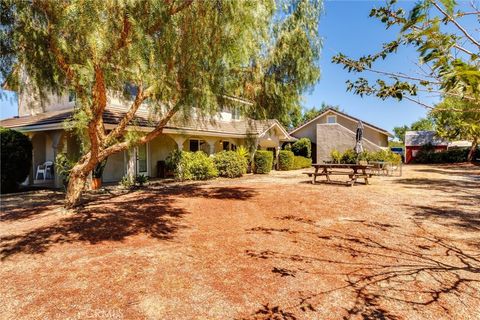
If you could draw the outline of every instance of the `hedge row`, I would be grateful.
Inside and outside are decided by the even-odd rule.
[[[240,177],[247,172],[247,161],[245,157],[241,152],[229,151],[223,151],[218,153],[211,157],[202,151],[189,152],[175,150],[167,157],[166,164],[168,170],[173,172],[176,179],[181,180],[207,180],[218,176],[231,178]]]
[[[420,150],[415,158],[415,163],[455,163],[466,162],[468,157],[469,149],[467,148],[459,148],[451,149],[439,152],[435,152],[427,148]],[[476,152],[477,156],[474,155],[474,158],[480,156],[480,148]]]
[[[337,150],[333,150],[330,154],[333,162],[336,163],[354,164],[358,161],[368,161],[366,162],[375,161],[380,161],[396,163],[401,163],[401,155],[396,154],[389,150],[369,151],[365,151],[358,155],[356,153],[353,149],[348,149],[342,153]]]
[[[295,156],[294,158],[293,165],[292,169],[294,170],[298,169],[307,168],[311,167],[312,163],[312,160],[313,159],[300,156]]]

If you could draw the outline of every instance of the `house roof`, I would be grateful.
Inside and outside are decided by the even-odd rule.
[[[405,136],[405,147],[412,146],[423,146],[429,144],[436,146],[448,146],[448,141],[444,139],[437,136],[435,131],[406,131]]]
[[[375,130],[388,136],[393,136],[391,133],[384,129],[378,127],[369,123],[352,116],[340,111],[336,110],[332,108],[329,108],[325,110],[325,111],[314,118],[302,124],[289,132],[291,134],[310,124],[314,122],[329,112],[332,112],[338,115],[340,115],[350,119],[354,121],[362,121],[363,124]]]
[[[174,131],[190,131],[243,136],[251,135],[260,136],[264,134],[273,128],[277,128],[283,135],[285,140],[292,140],[288,133],[278,121],[273,119],[263,120],[252,120],[252,119],[233,121],[213,121],[206,119],[200,119],[196,118],[187,120],[177,119],[170,122],[165,128]],[[62,128],[62,122],[72,117],[73,109],[68,110],[50,111],[36,115],[10,118],[0,121],[0,126],[29,131],[35,131],[45,129],[57,129]],[[122,119],[125,113],[124,109],[110,105],[103,114],[103,120],[106,125],[115,125]],[[149,116],[148,111],[144,110],[138,110],[135,118],[132,122],[132,125],[147,128],[152,128],[157,124],[153,117]]]

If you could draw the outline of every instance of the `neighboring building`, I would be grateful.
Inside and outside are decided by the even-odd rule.
[[[435,152],[447,150],[448,146],[448,141],[441,138],[436,135],[435,131],[406,131],[405,136],[405,162],[408,163],[412,162],[416,157],[419,150],[421,150],[424,146],[428,145],[432,146]]]
[[[139,146],[127,151],[112,155],[108,159],[103,176],[105,182],[119,181],[126,174],[143,174],[150,177],[157,177],[157,162],[166,159],[169,153],[176,149],[191,151],[202,150],[209,154],[225,150],[234,150],[237,146],[252,144],[262,149],[267,149],[276,153],[284,142],[292,140],[288,133],[277,120],[253,120],[242,117],[236,110],[220,110],[217,115],[208,119],[193,116],[189,121],[173,121],[166,126],[161,135],[145,145]],[[68,95],[60,96],[50,96],[47,103],[39,103],[38,99],[20,92],[18,100],[19,117],[7,119],[0,121],[0,126],[16,129],[28,135],[31,139],[33,146],[33,161],[31,173],[29,177],[30,183],[48,183],[60,186],[61,182],[58,176],[49,181],[35,180],[37,166],[47,161],[55,161],[56,155],[61,152],[65,152],[73,156],[78,156],[80,152],[80,144],[76,137],[65,131],[63,122],[72,116],[74,107],[74,97]],[[107,109],[103,118],[107,132],[119,122],[126,110],[125,104],[120,99],[110,96]],[[155,123],[155,117],[151,115],[146,107],[142,106],[137,113],[137,117],[130,128],[147,132],[153,130]]]
[[[333,149],[343,152],[348,149],[353,149],[355,145],[356,128],[360,120],[342,112],[329,108],[318,116],[295,129],[290,132],[290,135],[296,138],[301,138],[308,137],[312,142],[312,154],[313,162],[319,162],[331,160],[330,155]],[[392,136],[389,132],[366,122],[362,121],[364,127],[363,142],[363,146],[365,150],[374,151],[388,148],[388,138]]]

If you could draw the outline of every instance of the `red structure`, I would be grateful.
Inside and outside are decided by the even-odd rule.
[[[419,150],[421,150],[424,146],[429,145],[433,148],[435,152],[439,152],[447,150],[448,146],[448,141],[438,137],[434,131],[407,131],[405,135],[405,163],[410,163],[415,160],[415,158]]]

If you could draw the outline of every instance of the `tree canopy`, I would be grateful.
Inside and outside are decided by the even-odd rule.
[[[480,72],[479,68],[480,40],[476,38],[479,34],[474,30],[468,30],[462,25],[462,21],[473,16],[478,20],[480,16],[480,11],[473,4],[471,12],[460,11],[454,0],[421,0],[411,10],[407,11],[396,5],[396,0],[388,0],[385,6],[372,9],[370,16],[379,19],[387,28],[398,27],[399,32],[397,39],[383,45],[383,50],[354,59],[340,53],[331,59],[334,63],[341,64],[350,72],[362,73],[369,72],[380,75],[374,84],[362,77],[352,81],[347,81],[347,89],[359,95],[373,95],[381,99],[394,98],[399,100],[406,99],[419,104],[429,109],[435,108],[418,98],[419,92],[427,92],[431,94],[437,94],[441,97],[455,97],[470,101],[470,106],[474,112],[480,112]],[[395,72],[390,72],[376,68],[375,63],[395,53],[401,46],[413,46],[418,53],[418,74],[407,74],[402,70]],[[466,110],[458,109],[453,111],[463,112]]]
[[[422,118],[414,122],[409,126],[405,125],[398,127],[394,127],[393,129],[395,137],[396,138],[400,141],[404,142],[405,134],[406,131],[430,131],[435,130],[435,123],[433,119],[434,118],[428,117],[426,118]]]
[[[0,48],[1,52],[0,67],[1,81],[19,91],[28,90],[42,99],[49,91],[61,94],[71,91],[76,95],[75,115],[69,124],[84,141],[83,155],[71,171],[67,196],[67,207],[78,203],[83,183],[91,170],[108,156],[137,144],[146,143],[160,134],[167,123],[173,118],[188,118],[194,113],[199,116],[216,113],[219,107],[235,105],[247,115],[257,118],[274,117],[282,119],[299,103],[302,92],[314,84],[319,78],[318,58],[320,53],[320,41],[317,30],[321,7],[320,0],[215,1],[173,0],[160,2],[155,0],[135,1],[123,0],[41,1],[6,0],[1,2]],[[109,131],[105,129],[102,116],[112,95],[121,98],[127,109],[119,124]],[[141,105],[149,108],[155,128],[150,133],[126,134]],[[136,89],[126,91],[126,85]]]

